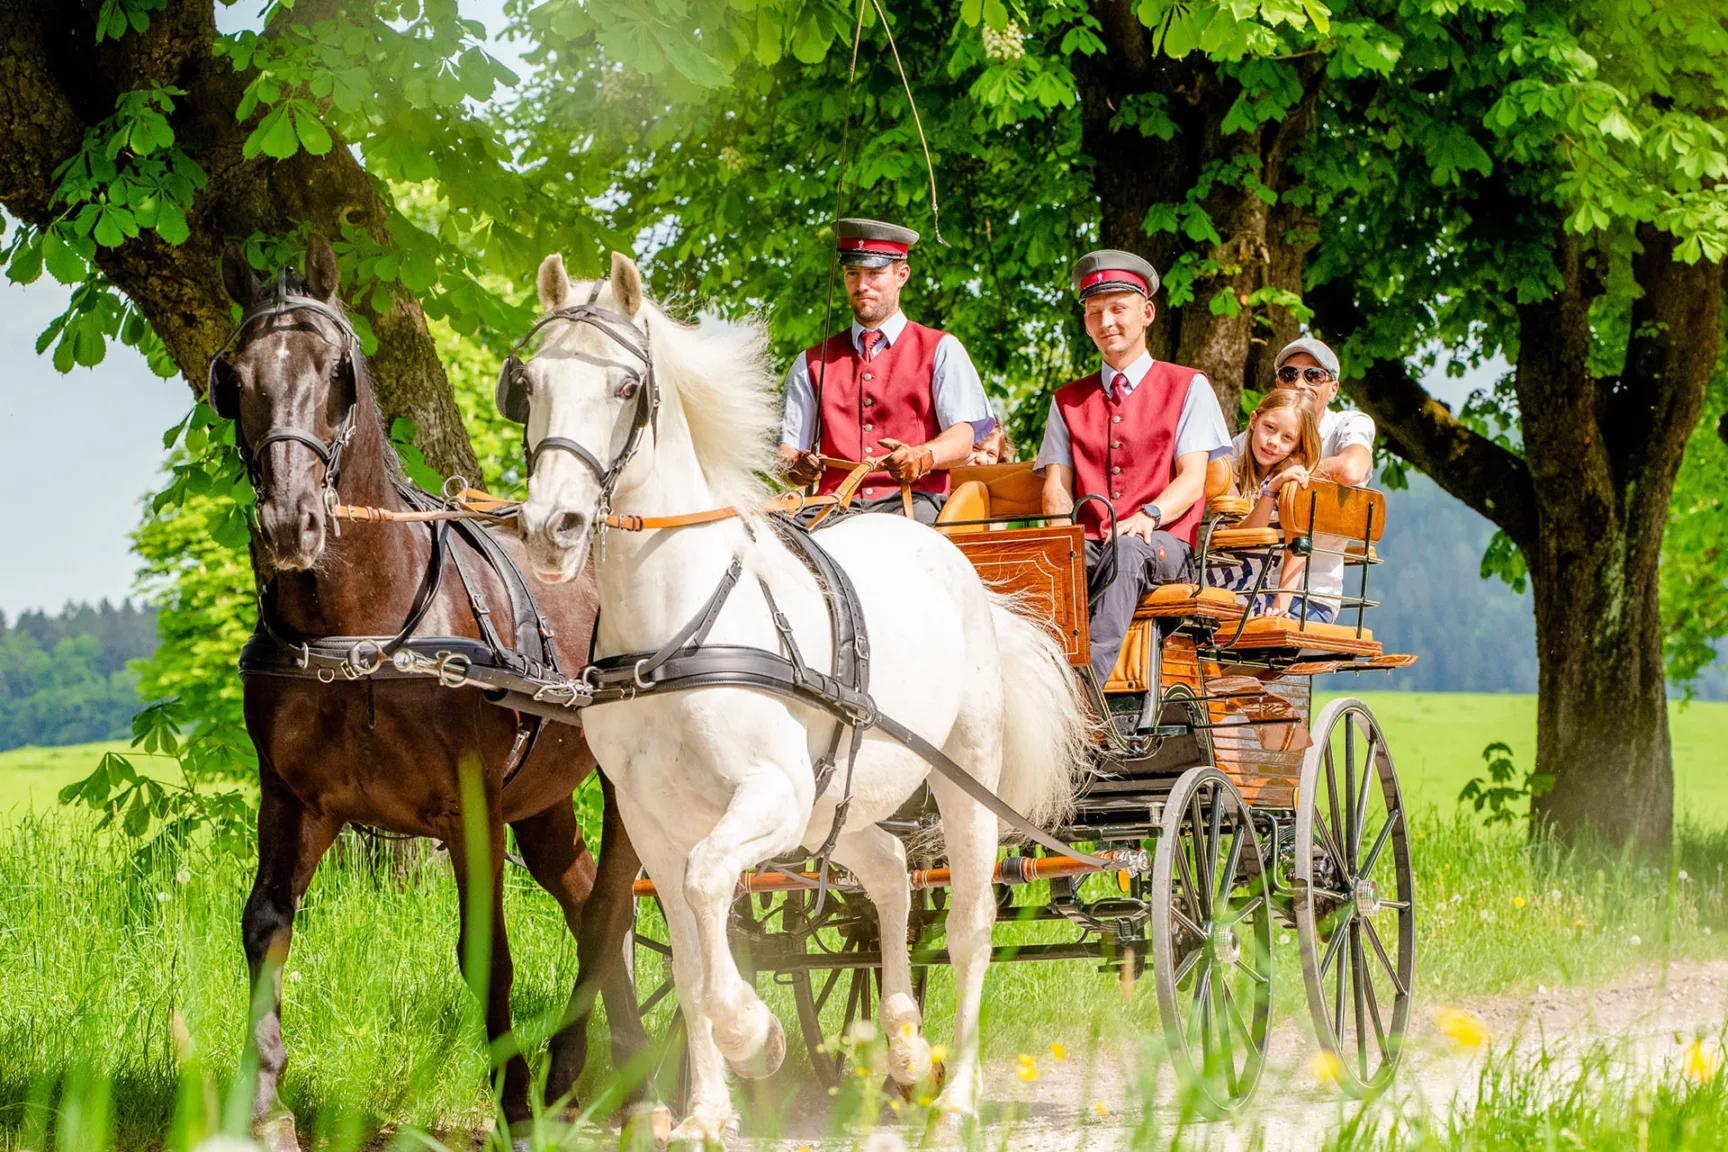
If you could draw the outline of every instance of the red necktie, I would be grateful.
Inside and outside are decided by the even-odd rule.
[[[1114,375],[1111,385],[1111,398],[1118,404],[1126,398],[1128,383],[1125,373],[1118,372]]]
[[[878,330],[866,330],[861,333],[862,351],[863,357],[867,362],[873,360],[877,352],[879,343],[883,340],[884,334]]]

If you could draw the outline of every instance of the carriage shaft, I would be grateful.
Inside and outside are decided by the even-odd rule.
[[[993,872],[992,883],[1015,885],[1052,878],[1082,876],[1104,871],[1098,867],[1061,857],[1014,856],[998,862]],[[770,871],[741,874],[738,883],[740,894],[752,894],[808,890],[818,883],[820,874],[812,872],[789,873]],[[947,867],[911,870],[908,874],[909,887],[916,890],[951,886],[951,874]],[[1125,875],[1140,870],[1137,858],[1145,854],[1131,851],[1109,851],[1099,854],[1102,858],[1123,863]],[[653,879],[643,878],[634,882],[634,896],[639,899],[658,895]]]

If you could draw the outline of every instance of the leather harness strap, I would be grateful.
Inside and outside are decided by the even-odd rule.
[[[848,578],[807,531],[793,524],[776,522],[777,531],[817,574],[836,632],[836,673],[824,673],[805,664],[793,644],[789,656],[743,645],[704,645],[701,641],[736,582],[741,565],[737,557],[702,610],[673,639],[689,641],[666,645],[654,653],[627,653],[598,659],[584,671],[583,682],[592,689],[591,706],[628,701],[648,693],[712,687],[743,687],[767,691],[824,710],[838,721],[833,749],[844,726],[852,728],[851,758],[855,758],[865,732],[876,727],[900,743],[1010,827],[1048,849],[1086,865],[1108,870],[1109,860],[1080,851],[1034,825],[935,746],[904,725],[881,714],[867,688],[868,647],[862,615]],[[846,784],[824,852],[824,860],[840,830],[850,798],[851,768],[849,764]],[[768,594],[768,603],[782,637],[789,639],[791,629]],[[838,662],[843,651],[856,658],[848,677]],[[839,640],[842,619],[855,631],[849,644]]]

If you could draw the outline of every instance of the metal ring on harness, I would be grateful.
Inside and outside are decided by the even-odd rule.
[[[649,663],[651,657],[644,657],[636,662],[632,669],[632,675],[636,685],[640,689],[647,690],[652,688],[653,684],[643,678],[643,667]]]
[[[345,662],[346,667],[352,669],[351,679],[360,676],[370,676],[382,667],[385,657],[382,646],[374,639],[367,637],[359,640],[352,646]],[[363,649],[369,645],[375,654],[372,660],[368,665]]]
[[[458,652],[446,652],[438,659],[436,674],[439,681],[444,687],[457,688],[464,686],[467,682],[466,673],[471,664],[469,658]]]
[[[315,670],[315,675],[320,682],[326,684],[333,684],[336,678],[336,673],[334,669],[327,667],[322,667]]]
[[[446,478],[440,489],[441,496],[448,501],[455,501],[469,486],[465,478],[458,474]]]

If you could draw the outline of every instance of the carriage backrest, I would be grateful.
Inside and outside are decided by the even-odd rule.
[[[1042,515],[1043,479],[1033,469],[1033,461],[1013,463],[955,467],[950,473],[953,494],[950,498],[951,505],[961,489],[975,482],[983,490],[973,489],[967,503],[968,509],[974,507],[973,500],[983,497],[985,510],[981,517],[968,510],[965,515],[944,514],[942,521],[991,517],[1034,517]]]
[[[1385,522],[1385,498],[1382,492],[1362,487],[1348,487],[1324,480],[1312,480],[1305,489],[1292,483],[1286,485],[1279,499],[1279,517],[1287,540],[1293,540],[1311,532],[1337,536],[1356,541],[1381,539]]]

